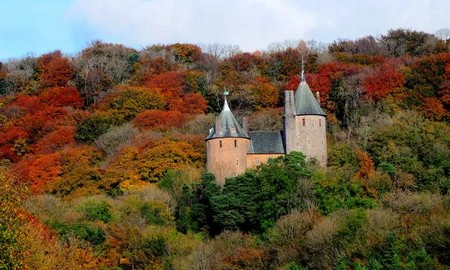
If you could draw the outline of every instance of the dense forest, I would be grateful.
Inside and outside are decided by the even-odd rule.
[[[450,36],[394,28],[379,37],[366,36],[356,40],[338,40],[329,44],[301,41],[272,44],[266,51],[242,52],[238,47],[218,44],[197,46],[193,44],[152,45],[138,50],[97,40],[73,57],[57,51],[0,62],[0,269],[278,269],[450,269]],[[237,118],[248,117],[250,130],[280,130],[282,123],[283,90],[297,88],[303,55],[306,60],[306,80],[313,91],[320,91],[321,105],[327,113],[328,168],[322,168],[299,152],[280,157],[227,181],[224,186],[217,186],[213,175],[205,172],[205,137],[223,103],[223,91],[230,90],[229,103]]]

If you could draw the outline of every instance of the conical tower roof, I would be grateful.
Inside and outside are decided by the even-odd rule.
[[[304,72],[305,64],[304,66],[303,54],[302,56],[302,64],[301,77],[301,81],[296,91],[295,96],[295,103],[296,115],[320,115],[327,116],[321,108],[319,103],[313,94],[311,90],[306,82]]]
[[[326,116],[325,112],[321,108],[319,104],[308,85],[302,75],[302,79],[296,91],[295,96],[295,101],[296,115],[321,115]]]
[[[218,118],[218,127],[217,125],[210,129],[209,133],[205,140],[216,138],[238,137],[245,138],[249,138],[249,136],[244,132],[231,111],[225,96],[224,101],[224,105],[221,113]]]

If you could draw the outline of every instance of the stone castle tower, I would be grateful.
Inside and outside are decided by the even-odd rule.
[[[319,95],[314,96],[305,79],[302,65],[301,81],[294,95],[294,90],[285,90],[285,107],[283,119],[283,130],[279,132],[275,131],[249,131],[241,128],[231,111],[225,96],[223,109],[214,126],[210,130],[209,134],[206,138],[207,159],[206,170],[214,174],[218,183],[224,185],[225,179],[244,173],[247,168],[253,168],[268,161],[268,159],[287,154],[293,151],[299,151],[305,154],[308,159],[316,159],[321,166],[325,167],[327,163],[326,115],[320,106]]]
[[[293,151],[299,151],[306,155],[309,159],[314,158],[318,161],[320,165],[325,167],[327,163],[326,123],[326,115],[320,106],[320,99],[318,91],[315,98],[305,79],[303,70],[302,72],[301,81],[295,93],[295,98],[293,90],[285,90],[285,107],[283,119],[285,136],[284,139],[286,153]]]
[[[225,97],[223,109],[219,117],[216,118],[215,126],[211,129],[209,134],[206,138],[207,163],[206,167],[208,171],[214,174],[218,183],[222,185],[224,184],[225,178],[236,176],[245,172],[247,168],[247,154],[250,144],[250,138],[242,129],[232,113]]]

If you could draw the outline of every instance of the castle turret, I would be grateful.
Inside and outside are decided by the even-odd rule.
[[[215,126],[211,128],[208,136],[206,137],[207,159],[206,169],[215,175],[217,182],[222,185],[224,184],[226,178],[233,177],[238,175],[244,173],[247,167],[247,154],[250,144],[250,138],[244,131],[239,124],[232,113],[225,96],[224,105],[220,115],[217,117]]]
[[[295,121],[297,142],[296,143],[295,149],[305,154],[307,158],[315,158],[321,166],[326,166],[327,162],[326,124],[326,115],[321,108],[317,99],[312,92],[306,81],[302,69],[302,78],[295,94],[295,106],[296,114]]]

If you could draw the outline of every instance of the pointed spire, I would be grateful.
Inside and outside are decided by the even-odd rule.
[[[223,111],[231,111],[231,110],[228,104],[226,97],[225,96],[224,101]]]
[[[226,96],[227,97],[229,95],[229,91],[227,90],[225,90],[223,94],[224,94],[224,104],[223,111],[231,111],[231,110],[228,104]]]
[[[224,90],[224,103],[223,108],[221,113],[218,117],[216,121],[215,128],[211,129],[209,134],[205,140],[216,138],[241,137],[239,138],[249,138],[247,134],[241,127],[234,116],[229,106],[226,98],[229,94],[229,90]]]
[[[300,67],[302,67],[301,74],[301,82],[305,82],[304,69],[305,67],[303,53],[302,55],[302,59],[301,57],[302,62],[302,66]]]

